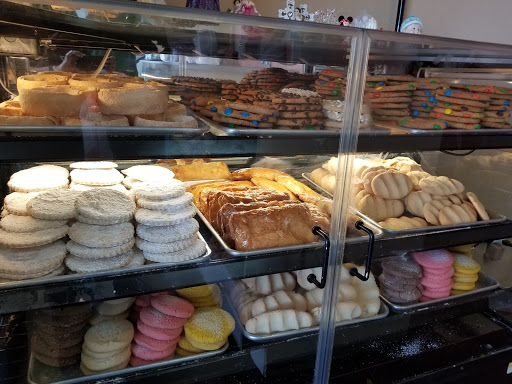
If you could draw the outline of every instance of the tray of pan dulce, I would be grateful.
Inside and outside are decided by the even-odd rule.
[[[200,120],[184,106],[169,99],[167,86],[153,82],[144,82],[141,78],[118,75],[102,75],[92,78],[88,75],[63,72],[42,72],[37,74],[18,77],[17,84],[19,95],[11,100],[0,103],[0,132],[13,135],[45,135],[98,133],[139,135],[150,134],[168,134],[191,135],[203,134],[209,130],[209,126]]]
[[[314,268],[238,280],[223,283],[226,298],[236,321],[244,336],[248,339],[260,343],[287,338],[318,331],[321,312],[323,291],[307,281],[307,275],[314,274],[320,279],[321,268]],[[379,291],[372,273],[368,281],[364,282],[349,274],[349,269],[356,266],[352,264],[344,264],[341,268],[341,275],[337,295],[335,315],[336,327],[352,325],[384,318],[389,314],[389,309],[379,298]],[[364,267],[358,267],[360,273],[364,273]]]
[[[481,266],[468,254],[458,253],[443,249],[439,249],[389,257],[383,259],[375,260],[372,267],[373,272],[377,278],[382,300],[395,312],[408,312],[424,308],[441,306],[447,303],[453,302],[465,297],[475,295],[494,290],[499,288],[498,282],[493,278],[481,272]]]
[[[246,168],[231,173],[230,180],[201,183],[189,186],[187,190],[192,194],[198,215],[227,252],[233,256],[247,256],[312,248],[321,248],[323,244],[316,235],[312,233],[312,227],[318,226],[328,233],[330,226],[330,215],[332,208],[332,200],[324,198],[301,182],[284,172],[267,168]],[[356,216],[352,215],[349,218],[347,242],[361,241],[368,235],[355,229]],[[378,238],[383,232],[371,225],[370,227]]]
[[[435,176],[426,172],[412,159],[405,156],[388,159],[356,159],[353,178],[354,187],[353,198],[353,205],[360,217],[381,229],[386,233],[402,233],[435,231],[439,229],[461,228],[492,224],[505,221],[507,217],[486,209],[474,193],[466,191],[464,186],[460,181],[444,176]],[[328,195],[333,196],[338,159],[333,157],[321,167],[303,176],[319,190]]]
[[[174,177],[174,173],[166,167],[150,164],[128,166],[118,171],[118,164],[110,161],[96,162],[78,162],[69,164],[65,167],[49,164],[44,164],[22,170],[13,174],[7,183],[11,192],[4,198],[0,228],[0,288],[13,287],[104,275],[116,272],[148,270],[188,263],[199,263],[208,260],[211,251],[199,232],[199,224],[194,218],[196,211],[192,203],[192,195],[187,193],[183,182]],[[171,168],[181,172],[181,167]]]
[[[27,326],[29,336],[30,356],[27,381],[32,384],[96,382],[114,380],[121,375],[133,375],[153,369],[166,368],[219,355],[226,351],[229,345],[228,338],[235,328],[235,322],[232,316],[222,308],[222,294],[218,285],[212,284],[179,289],[175,292],[163,292],[86,304],[36,310],[28,316]]]

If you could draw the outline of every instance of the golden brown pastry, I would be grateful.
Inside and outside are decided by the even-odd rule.
[[[399,200],[387,200],[380,197],[368,194],[366,191],[362,191],[355,197],[356,208],[363,214],[377,221],[382,221],[392,217],[400,217],[404,212],[404,204]]]
[[[433,200],[425,204],[423,208],[424,218],[425,216],[426,221],[433,225],[440,225],[439,216],[440,211],[444,208],[454,204],[449,200],[446,199],[442,200]]]
[[[469,200],[476,210],[479,216],[482,220],[490,220],[490,218],[485,208],[478,198],[474,193],[468,191],[467,196]]]
[[[21,107],[21,106],[18,100],[9,100],[2,103],[0,103],[0,115],[5,116],[22,116],[23,114]]]
[[[230,173],[227,165],[222,162],[214,162],[206,163],[200,159],[190,164],[172,166],[171,169],[174,173],[176,179],[183,181],[203,180],[212,179],[230,179]]]
[[[439,215],[439,220],[441,225],[452,225],[465,223],[469,223],[477,221],[476,212],[471,210],[467,204],[462,205],[458,205],[452,204],[451,206],[447,206],[440,210]]]
[[[425,204],[432,201],[431,195],[423,191],[415,191],[417,192],[412,192],[406,197],[405,202],[407,211],[417,216],[425,218],[423,210]]]
[[[303,201],[306,202],[314,203],[321,197],[317,193],[310,188],[304,184],[298,181],[291,176],[287,175],[283,176],[277,176],[275,181],[284,186],[296,195]]]
[[[255,177],[251,179],[251,182],[257,186],[258,186],[264,189],[277,191],[278,192],[287,193],[289,196],[290,200],[298,200],[297,198],[290,190],[279,183],[276,182],[268,179]]]
[[[278,181],[275,179],[279,176],[289,176],[285,173],[274,169],[264,168],[259,168],[255,167],[253,168],[247,168],[236,171],[231,173],[231,180],[250,180],[253,178],[264,178],[269,180]]]
[[[413,182],[404,174],[399,172],[389,171],[376,175],[371,182],[371,188],[374,194],[385,199],[401,199],[408,195],[413,190]]]
[[[428,223],[423,219],[416,217],[411,218],[404,216],[398,218],[390,218],[386,220],[378,223],[381,227],[396,230],[404,230],[408,229],[417,228],[427,227]]]
[[[445,176],[434,177],[436,176],[431,176],[421,179],[419,182],[419,187],[424,191],[433,195],[448,195],[462,193],[464,190],[464,185],[457,180],[449,178]]]

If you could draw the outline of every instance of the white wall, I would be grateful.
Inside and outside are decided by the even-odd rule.
[[[406,0],[405,17],[413,15],[422,19],[424,26],[423,34],[481,41],[508,44],[512,44],[512,0]]]

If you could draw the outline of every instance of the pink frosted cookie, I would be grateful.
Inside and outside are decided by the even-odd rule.
[[[187,321],[187,319],[167,315],[160,312],[154,308],[150,306],[143,309],[140,313],[140,319],[146,324],[160,329],[177,328],[183,327],[183,326]]]
[[[443,291],[450,290],[453,286],[454,284],[452,280],[450,279],[442,286],[443,285],[438,285],[434,287],[425,287],[426,290],[433,291]]]
[[[187,319],[191,317],[194,312],[194,306],[190,303],[184,299],[173,296],[160,296],[156,297],[151,297],[151,305],[160,312],[172,316]]]
[[[139,320],[137,323],[137,330],[141,333],[145,334],[145,335],[158,340],[165,341],[169,341],[173,340],[178,337],[182,331],[182,327],[177,328],[165,329],[156,328],[148,325],[143,322]]]
[[[169,348],[172,344],[177,344],[179,337],[178,337],[173,340],[168,341],[164,341],[152,338],[144,334],[139,331],[137,331],[134,336],[134,342],[141,346],[154,351],[163,351]]]
[[[453,267],[448,267],[450,268],[442,269],[433,269],[423,268],[423,276],[430,277],[438,279],[447,279],[452,277],[454,273],[455,272]]]
[[[423,292],[423,296],[425,296],[434,299],[438,299],[448,297],[450,294],[450,289],[443,291],[434,291],[429,289],[425,289]]]
[[[140,307],[143,308],[150,306],[150,296],[146,295],[142,296],[138,296],[135,302],[135,305]]]
[[[167,292],[156,292],[158,293],[154,293],[150,294],[151,297],[156,296],[166,296],[170,294]]]
[[[421,285],[428,288],[432,288],[445,287],[453,283],[451,279],[452,278],[443,279],[439,279],[435,277],[428,276],[424,276],[421,281]]]
[[[141,346],[135,343],[132,343],[131,350],[133,355],[141,359],[146,360],[152,361],[157,360],[162,360],[170,358],[174,353],[176,345],[172,345],[165,350],[161,351],[154,351],[147,348]]]
[[[423,267],[430,269],[446,269],[452,266],[454,259],[452,254],[448,251],[443,249],[435,250],[428,251],[411,253],[414,260]]]
[[[144,360],[132,355],[129,361],[130,366],[135,367],[159,362],[169,360],[173,358],[174,358],[174,351],[171,355],[163,359],[159,360]]]

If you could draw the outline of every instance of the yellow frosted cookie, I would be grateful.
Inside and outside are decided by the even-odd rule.
[[[191,352],[185,349],[180,347],[181,346],[176,346],[175,353],[180,356],[182,357],[186,357],[193,356],[198,354],[200,353],[197,353]]]
[[[229,313],[217,307],[209,306],[211,307],[203,307],[196,309],[192,316],[184,326],[185,335],[190,343],[197,348],[207,350],[214,350],[219,348],[225,343],[228,336],[233,332],[235,325],[234,319]]]
[[[467,283],[455,282],[452,288],[454,290],[468,291],[474,289],[475,287],[475,283]]]
[[[215,288],[219,289],[217,285],[213,284],[205,285],[199,286],[180,289],[176,290],[179,295],[187,299],[191,299],[198,298],[207,297],[213,294]]]
[[[466,256],[462,255],[454,255],[454,260],[453,267],[456,272],[467,274],[475,274],[479,272],[481,268],[477,262],[470,258]]]
[[[178,342],[178,346],[179,346],[183,349],[189,352],[195,353],[199,353],[204,352],[204,350],[194,347],[188,340],[185,335],[182,334]]]
[[[461,276],[453,276],[453,280],[456,284],[458,282],[461,283],[476,283],[474,282],[478,281],[478,275],[476,274],[474,275],[468,275],[463,277]]]
[[[452,247],[449,247],[448,250],[452,252],[458,252],[466,254],[470,254],[471,253],[473,248],[476,245],[474,244],[467,244],[465,245],[456,246]]]

